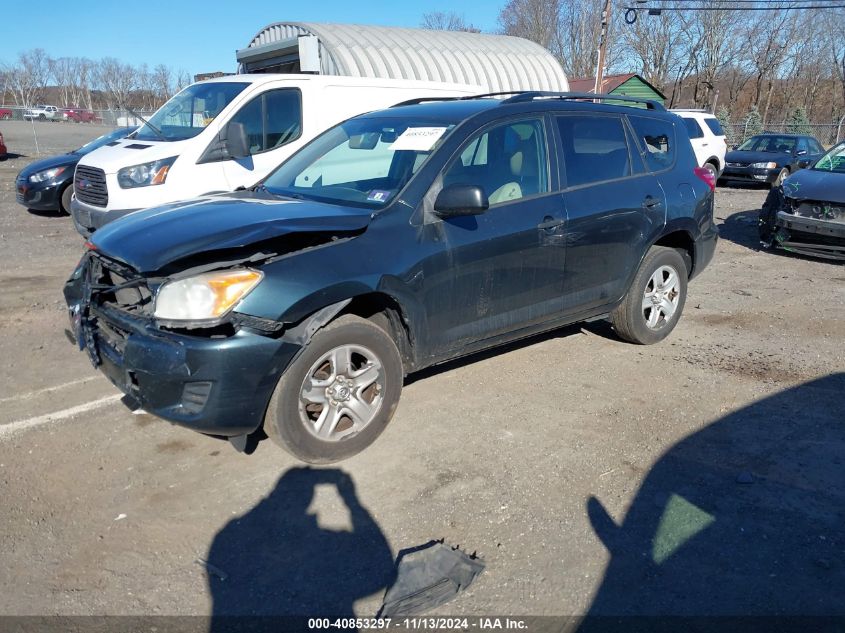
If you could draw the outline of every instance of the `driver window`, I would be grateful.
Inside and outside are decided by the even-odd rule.
[[[544,137],[544,128],[541,120],[532,119],[512,122],[488,129],[471,139],[443,175],[443,187],[458,184],[480,186],[487,197],[491,206],[516,200],[548,191],[547,168],[548,163]]]

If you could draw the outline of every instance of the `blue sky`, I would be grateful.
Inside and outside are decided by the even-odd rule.
[[[255,33],[268,24],[280,21],[338,22],[417,27],[424,13],[434,11],[454,11],[483,30],[496,30],[498,13],[507,0],[427,0],[422,3],[398,0],[302,0],[298,2],[274,2],[270,0],[186,0],[166,2],[159,0],[120,1],[114,2],[53,2],[43,20],[38,20],[38,11],[28,2],[5,2],[0,16],[4,24],[15,28],[3,28],[0,40],[0,63],[13,63],[19,52],[41,47],[52,57],[79,56],[97,59],[110,56],[135,65],[146,63],[151,67],[163,62],[175,70],[182,68],[192,73],[235,70],[235,50],[246,46]]]

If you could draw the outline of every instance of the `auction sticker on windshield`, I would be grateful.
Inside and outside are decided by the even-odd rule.
[[[445,132],[447,127],[416,127],[409,128],[402,133],[391,146],[390,149],[396,151],[401,150],[424,151],[429,151]]]

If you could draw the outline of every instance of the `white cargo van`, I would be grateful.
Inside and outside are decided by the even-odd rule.
[[[294,74],[288,75],[257,74],[230,76],[199,82],[185,88],[149,117],[148,122],[129,138],[113,142],[85,156],[76,167],[74,183],[75,195],[71,207],[76,229],[86,236],[103,225],[132,211],[191,198],[215,191],[229,191],[254,184],[306,143],[328,128],[350,117],[416,98],[473,95],[484,91],[480,86],[406,80]]]

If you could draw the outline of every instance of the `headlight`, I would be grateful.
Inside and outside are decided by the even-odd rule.
[[[167,321],[217,321],[227,314],[230,310],[252,290],[256,287],[263,277],[263,272],[250,269],[239,269],[206,273],[187,278],[166,283],[159,288],[156,297],[154,314],[156,318]]]
[[[760,162],[756,163],[749,164],[751,168],[767,169],[773,169],[777,167],[777,163],[773,162]]]
[[[141,187],[164,184],[170,168],[175,161],[177,156],[120,169],[117,174],[118,182],[121,188],[130,188]]]
[[[28,180],[32,183],[39,183],[48,181],[53,179],[64,172],[67,168],[67,166],[63,166],[37,172],[29,176]]]

